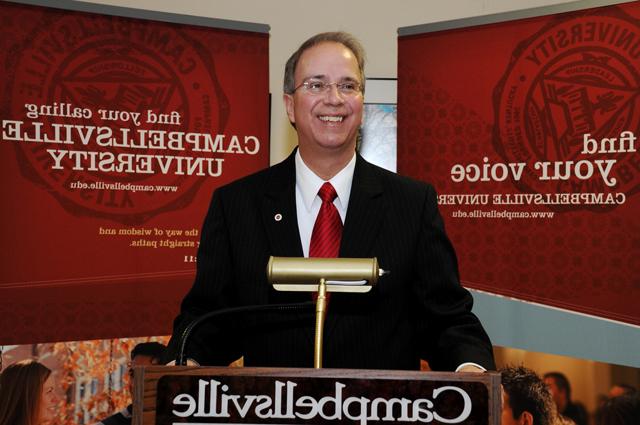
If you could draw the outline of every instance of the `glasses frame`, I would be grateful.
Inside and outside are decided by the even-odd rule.
[[[301,84],[294,88],[293,93],[304,87],[305,91],[313,95],[323,95],[329,92],[331,86],[335,86],[339,93],[344,96],[355,96],[362,93],[363,87],[362,83],[352,80],[339,81],[328,83],[322,80],[310,78],[303,81]],[[308,87],[313,83],[317,83],[322,85],[322,88],[316,89]],[[354,90],[342,88],[343,85],[354,85],[357,87]]]

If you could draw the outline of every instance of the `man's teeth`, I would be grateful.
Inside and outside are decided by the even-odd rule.
[[[343,119],[343,117],[341,116],[320,116],[319,119],[326,122],[341,122]]]

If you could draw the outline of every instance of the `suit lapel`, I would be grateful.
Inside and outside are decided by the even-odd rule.
[[[378,169],[358,155],[352,185],[347,212],[341,242],[340,257],[347,258],[371,258],[374,254],[374,244],[380,233],[380,229],[385,215],[385,208],[382,185]],[[325,326],[325,341],[329,340],[334,332],[338,323],[342,320],[349,320],[335,314],[331,315],[331,303],[330,305]],[[350,311],[353,306],[349,305],[352,301],[346,301],[351,297],[341,294],[335,294],[331,302],[337,309]],[[353,296],[362,297],[369,297],[368,293]]]
[[[295,151],[281,163],[272,167],[272,172],[265,184],[266,189],[264,194],[261,213],[270,248],[269,255],[285,257],[303,257],[303,253],[297,220],[295,185]],[[270,303],[297,303],[311,300],[311,293],[287,292],[280,292],[270,289]],[[309,312],[291,312],[299,322],[313,320]],[[314,342],[313,327],[302,331],[309,346],[313,347]]]
[[[379,233],[379,229],[385,214],[382,195],[383,191],[376,168],[367,162],[358,154],[343,232],[340,251],[340,257],[353,258],[371,257],[374,242]]]
[[[261,214],[271,250],[269,254],[275,256],[298,257],[303,256],[298,227],[295,200],[295,170],[294,153],[285,160],[272,168],[272,172],[266,184],[266,189],[261,208]]]

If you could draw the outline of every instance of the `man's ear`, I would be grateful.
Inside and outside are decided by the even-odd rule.
[[[289,120],[292,124],[293,125],[295,125],[294,103],[293,95],[285,93],[283,96],[283,100],[285,105],[286,112],[288,116]]]
[[[531,413],[527,411],[523,411],[518,420],[519,425],[535,425],[534,422],[533,417]]]

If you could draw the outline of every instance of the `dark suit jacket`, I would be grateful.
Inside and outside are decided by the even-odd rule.
[[[430,185],[394,174],[367,162],[358,155],[340,249],[340,257],[377,257],[381,268],[392,272],[381,279],[369,294],[332,294],[325,326],[323,367],[331,368],[419,369],[419,358],[426,359],[435,370],[452,370],[464,362],[475,362],[489,369],[495,369],[490,341],[478,320],[471,312],[472,297],[459,283],[456,255],[446,235],[437,207],[435,191]],[[197,274],[194,285],[183,301],[180,315],[176,318],[169,353],[175,353],[177,337],[191,320],[209,311],[234,306],[310,300],[310,293],[285,293],[273,291],[266,279],[266,266],[269,256],[303,256],[297,223],[295,199],[295,163],[293,154],[281,163],[215,190],[203,227],[197,262]],[[204,365],[225,365],[243,355],[246,366],[313,367],[314,313],[310,311],[247,315],[204,325],[196,332],[187,349],[187,355]],[[280,221],[273,219],[276,214],[283,215]]]

